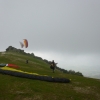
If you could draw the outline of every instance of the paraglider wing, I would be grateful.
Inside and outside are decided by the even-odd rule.
[[[24,39],[24,45],[26,49],[28,47],[28,43],[27,39]]]
[[[20,43],[22,49],[24,45],[22,42],[21,42]]]

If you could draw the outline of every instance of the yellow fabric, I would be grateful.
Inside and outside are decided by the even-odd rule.
[[[32,74],[42,76],[36,73],[24,72],[26,71],[19,70],[12,68],[10,68],[6,66],[4,67],[3,67],[0,69],[7,70],[14,71],[24,73],[28,74]],[[46,75],[41,75],[44,76],[48,76]]]

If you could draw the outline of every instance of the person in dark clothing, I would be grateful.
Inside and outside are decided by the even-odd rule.
[[[53,59],[52,61],[50,67],[53,71],[53,74],[55,72],[56,64]]]
[[[28,64],[28,60],[26,60],[26,64]]]

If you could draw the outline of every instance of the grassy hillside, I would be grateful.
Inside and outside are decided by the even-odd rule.
[[[0,53],[0,63],[12,63],[17,65],[21,67],[18,69],[25,71],[36,73],[43,75],[47,75],[51,76],[56,77],[68,78],[71,79],[71,83],[57,83],[41,81],[37,80],[33,80],[29,79],[16,77],[7,75],[4,75],[0,74],[0,100],[53,100],[51,99],[56,100],[100,100],[100,80],[98,79],[88,78],[74,75],[66,74],[63,73],[58,70],[57,69],[55,73],[52,73],[51,69],[50,69],[48,64],[45,62],[36,58],[34,58],[30,56],[25,55],[16,53],[9,52],[5,54]],[[27,58],[29,60],[29,64],[26,64],[25,62]]]

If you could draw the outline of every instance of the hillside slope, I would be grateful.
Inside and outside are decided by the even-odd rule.
[[[61,71],[57,70],[53,74],[47,63],[37,58],[32,57],[27,55],[19,54],[21,53],[15,53],[10,52],[3,54],[4,53],[0,53],[0,63],[12,63],[17,65],[21,67],[18,69],[25,71],[36,73],[43,75],[48,75],[54,77],[68,78],[71,79],[71,83],[57,83],[41,81],[37,80],[33,80],[29,79],[16,77],[8,75],[4,75],[0,74],[0,100],[53,100],[51,99],[56,100],[100,100],[100,80],[98,79],[88,78],[74,75],[66,74],[62,73]],[[29,63],[27,65],[25,62],[27,58],[29,61]]]

